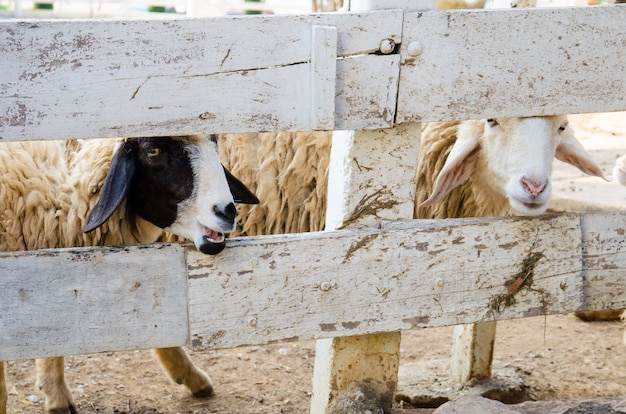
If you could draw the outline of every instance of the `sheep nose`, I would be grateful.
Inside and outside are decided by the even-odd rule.
[[[220,218],[229,223],[233,223],[235,219],[237,211],[234,203],[231,202],[225,205],[214,205],[213,209],[216,215]]]
[[[535,198],[539,196],[545,189],[547,185],[548,181],[547,180],[541,184],[539,184],[535,181],[526,178],[522,176],[521,183],[526,193],[530,195]]]

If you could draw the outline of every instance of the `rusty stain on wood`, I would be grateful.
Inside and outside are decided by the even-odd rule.
[[[522,289],[533,290],[532,287],[534,280],[534,271],[537,264],[542,258],[546,258],[543,252],[531,252],[523,259],[521,270],[504,284],[507,289],[507,293],[499,295],[492,299],[490,306],[491,309],[497,312],[501,311],[502,307],[510,307],[516,303],[515,297]],[[533,289],[542,294],[542,309],[546,306],[544,295],[551,295],[542,289]]]
[[[358,250],[370,244],[374,240],[378,237],[379,233],[373,233],[362,238],[352,243],[350,247],[346,253],[346,255],[342,263],[344,264],[348,262],[354,253]]]
[[[357,204],[357,206],[353,212],[344,220],[342,225],[336,229],[341,229],[350,226],[350,224],[356,221],[363,216],[369,215],[378,217],[377,212],[380,210],[387,210],[392,208],[399,203],[394,197],[391,191],[388,188],[384,187],[374,193],[365,195]]]

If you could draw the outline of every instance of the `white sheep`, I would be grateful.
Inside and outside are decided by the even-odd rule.
[[[626,186],[626,155],[624,155],[615,160],[615,165],[613,169],[613,179],[617,181],[620,184]]]
[[[546,211],[551,193],[551,178],[553,159],[557,158],[578,168],[586,174],[604,178],[602,170],[575,137],[565,116],[551,116],[547,117],[509,118],[455,122],[430,123],[423,126],[420,159],[418,165],[415,211],[414,218],[440,218],[500,216],[512,214],[535,215]]]
[[[602,170],[575,137],[566,116],[548,116],[549,117],[505,118],[423,124],[416,178],[414,218],[424,219],[499,216],[512,214],[535,215],[545,212],[551,193],[551,176],[554,157],[578,168],[587,174],[604,178]],[[306,139],[300,133],[283,133],[279,135],[259,135],[258,150],[222,159],[228,167],[236,171],[236,164],[241,163],[249,171],[251,166],[256,166],[256,176],[242,178],[260,194],[272,192],[276,196],[271,201],[275,206],[288,205],[289,215],[283,216],[280,209],[271,209],[257,213],[257,209],[264,209],[264,199],[260,205],[251,207],[246,218],[244,211],[239,218],[245,235],[268,234],[286,227],[275,224],[290,217],[307,216],[308,220],[300,221],[289,227],[291,231],[309,231],[323,228],[325,220],[325,205],[315,206],[300,200],[325,199],[318,195],[319,188],[327,188],[327,177],[319,172],[327,170],[330,147],[330,133],[318,132]],[[301,149],[294,146],[300,139],[315,151],[303,151],[314,157],[303,156],[299,165],[294,165],[294,153]],[[234,140],[232,136],[220,142],[220,150],[227,153]],[[264,147],[279,148],[280,157],[262,152]],[[301,183],[318,183],[304,191]]]
[[[224,233],[234,230],[236,209],[232,201],[255,203],[259,200],[220,164],[215,143],[205,137],[189,136],[112,140],[69,141],[62,144],[55,142],[0,142],[0,251],[7,252],[35,249],[154,242],[166,228],[176,235],[192,240],[201,252],[217,255],[224,247]],[[64,359],[58,358],[37,359],[37,383],[45,395],[46,413],[68,414],[77,412],[63,373]],[[166,373],[177,383],[185,385],[195,397],[206,397],[214,394],[210,377],[194,365],[181,347],[154,350]],[[7,389],[4,379],[4,366],[0,360],[0,414],[6,414]]]

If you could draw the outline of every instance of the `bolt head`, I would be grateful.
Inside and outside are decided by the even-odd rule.
[[[422,53],[422,46],[419,42],[415,41],[412,42],[410,42],[407,48],[407,53],[411,56],[415,57]]]

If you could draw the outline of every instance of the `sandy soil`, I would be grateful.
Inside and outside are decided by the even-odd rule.
[[[195,362],[212,376],[217,394],[206,401],[189,397],[183,387],[169,382],[148,350],[66,357],[67,379],[81,413],[220,413],[224,414],[257,413],[306,413],[309,408],[315,349],[315,342],[298,342],[264,346],[248,347],[191,354]],[[620,322],[585,323],[570,315],[558,315],[499,322],[494,359],[494,376],[498,376],[503,369],[517,374],[530,388],[536,399],[584,399],[605,396],[626,395],[626,346],[622,343],[623,330]],[[402,366],[422,367],[424,382],[447,386],[452,327],[404,331],[402,342]],[[7,385],[9,392],[9,413],[40,413],[43,409],[43,396],[35,387],[34,361],[14,361],[7,364]],[[626,136],[626,116],[621,114],[573,117],[576,128],[586,140],[603,135],[606,139],[623,141]],[[621,149],[614,149],[615,154],[608,154],[607,163],[620,155]]]
[[[66,361],[68,381],[81,413],[304,413],[309,411],[315,345],[313,341],[213,351],[193,354],[194,361],[209,372],[214,382],[217,395],[204,401],[189,397],[183,387],[172,383],[165,377],[149,351],[122,352],[68,357]],[[622,328],[619,322],[584,323],[571,315],[558,315],[499,322],[494,361],[494,375],[498,376],[501,369],[514,370],[532,390],[537,399],[582,399],[626,394],[626,347],[622,342]],[[423,363],[424,381],[445,386],[449,364],[452,327],[406,331],[402,340],[402,364]],[[40,413],[43,406],[43,396],[34,388],[35,364],[31,361],[15,361],[8,364],[9,413]],[[40,401],[33,403],[27,399],[37,397]]]

